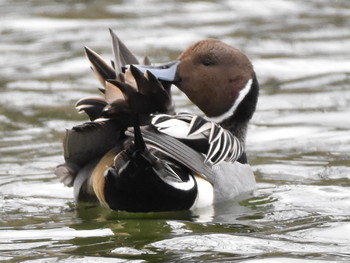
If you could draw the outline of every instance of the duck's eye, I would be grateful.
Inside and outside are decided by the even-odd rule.
[[[202,62],[203,65],[205,66],[209,66],[214,64],[212,60],[208,59],[204,59]]]

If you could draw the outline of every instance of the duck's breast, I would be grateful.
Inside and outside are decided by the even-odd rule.
[[[236,197],[242,194],[254,192],[253,191],[256,187],[256,183],[253,171],[249,164],[242,164],[236,161],[235,163],[223,162],[217,165],[213,166],[213,170],[215,174],[214,189],[214,203],[223,202]]]

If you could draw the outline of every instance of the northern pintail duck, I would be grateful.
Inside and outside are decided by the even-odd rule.
[[[76,107],[79,112],[85,112],[91,120],[67,130],[64,140],[64,153],[65,163],[58,166],[55,173],[66,186],[74,186],[74,194],[76,201],[97,202],[112,209],[134,212],[170,211],[200,208],[225,201],[244,193],[252,192],[256,186],[253,172],[247,161],[245,150],[245,140],[248,123],[254,113],[258,96],[259,87],[250,59],[237,49],[217,40],[209,39],[200,41],[186,49],[176,61],[156,66],[150,65],[148,58],[141,66],[136,58],[111,30],[113,43],[114,61],[111,66],[92,50],[85,48],[93,71],[102,85],[100,89],[105,97],[83,98],[77,102]],[[171,99],[170,87],[173,82],[208,117],[203,117],[187,113],[175,113]]]

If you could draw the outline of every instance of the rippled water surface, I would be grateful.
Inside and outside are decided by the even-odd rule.
[[[6,262],[197,262],[247,262],[251,263],[280,262],[300,263],[309,262],[350,262],[350,72],[350,4],[349,0],[311,1],[292,0],[204,1],[87,1],[0,0],[0,260]],[[158,62],[175,59],[182,50],[195,41],[209,37],[217,38],[238,47],[250,56],[262,87],[258,108],[250,126],[247,145],[250,161],[254,169],[259,186],[253,196],[218,205],[212,209],[190,213],[133,214],[112,212],[101,208],[85,206],[74,208],[72,189],[62,186],[53,174],[54,167],[63,161],[61,141],[64,130],[82,121],[85,117],[77,114],[73,106],[76,100],[84,96],[95,95],[98,84],[90,72],[82,47],[89,46],[107,58],[111,58],[109,27],[140,57],[146,54]],[[174,89],[178,110],[195,110],[183,95]]]

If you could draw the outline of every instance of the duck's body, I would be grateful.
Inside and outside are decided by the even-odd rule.
[[[236,49],[216,40],[203,40],[192,46],[180,55],[179,60],[166,66],[166,75],[158,68],[142,66],[130,67],[124,74],[122,70],[128,64],[137,64],[137,60],[117,37],[112,33],[115,58],[115,69],[107,65],[96,53],[87,48],[87,53],[95,73],[103,85],[104,98],[86,98],[77,102],[77,109],[88,114],[91,121],[67,131],[64,144],[65,156],[65,163],[57,167],[56,173],[66,185],[73,185],[76,201],[98,202],[112,209],[134,212],[169,211],[191,209],[206,206],[231,199],[241,194],[253,191],[255,187],[255,179],[244,150],[247,125],[255,110],[259,88],[252,66],[247,57]],[[174,114],[170,94],[170,82],[174,82],[206,115],[219,123],[189,114]]]

